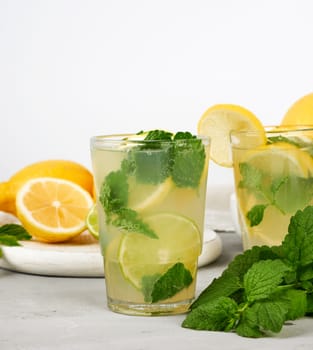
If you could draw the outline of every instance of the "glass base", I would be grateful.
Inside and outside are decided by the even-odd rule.
[[[154,304],[136,303],[132,303],[118,300],[114,300],[108,297],[107,303],[109,308],[114,312],[119,313],[136,316],[156,316],[169,315],[182,314],[188,312],[190,306],[194,299],[185,300],[175,303],[160,303]]]

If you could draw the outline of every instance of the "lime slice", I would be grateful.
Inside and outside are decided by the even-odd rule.
[[[210,158],[216,163],[225,167],[232,167],[232,159],[230,143],[230,132],[233,131],[247,130],[254,131],[260,131],[260,139],[258,144],[265,144],[266,142],[265,132],[262,124],[254,114],[241,106],[229,104],[219,104],[211,107],[204,112],[198,123],[198,134],[207,136],[211,139]]]
[[[163,274],[169,267],[178,262],[182,262],[193,276],[197,267],[197,260],[201,250],[201,239],[199,230],[195,223],[189,219],[176,213],[164,212],[151,215],[142,219],[158,234],[158,239],[152,239],[140,233],[128,233],[122,238],[118,254],[118,258],[122,272],[125,278],[131,282],[136,288],[141,289],[142,276],[151,276],[157,274]]]
[[[128,178],[129,190],[128,206],[132,209],[136,211],[141,212],[150,208],[154,206],[154,208],[162,202],[168,194],[173,186],[173,183],[170,177],[160,184],[157,185],[137,183],[135,177],[131,176]]]
[[[99,233],[98,216],[97,211],[96,204],[94,204],[89,211],[86,218],[86,224],[89,231],[96,239],[99,239]]]

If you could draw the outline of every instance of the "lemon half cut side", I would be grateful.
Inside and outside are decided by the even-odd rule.
[[[80,234],[86,227],[86,217],[94,202],[90,194],[80,186],[70,181],[62,179],[44,177],[42,178],[37,178],[27,181],[19,190],[16,197],[17,216],[27,231],[38,240],[51,243],[65,241],[70,239]]]

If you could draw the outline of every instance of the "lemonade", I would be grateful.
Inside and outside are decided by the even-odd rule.
[[[313,129],[309,127],[294,126],[292,127],[275,127],[266,129],[266,143],[264,144],[262,135],[257,131],[235,131],[231,133],[233,166],[238,205],[238,212],[244,250],[256,245],[279,245],[287,233],[290,220],[297,210],[302,209],[313,202]]]
[[[173,133],[157,130],[133,135],[122,135],[93,137],[91,141],[91,151],[96,190],[100,241],[104,262],[108,307],[114,311],[128,314],[141,315],[173,314],[186,312],[194,297],[196,281],[197,261],[201,252],[203,231],[209,148],[209,140],[197,138],[188,132]]]

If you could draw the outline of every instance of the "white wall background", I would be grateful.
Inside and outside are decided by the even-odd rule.
[[[78,0],[0,0],[0,182],[5,180],[23,166],[42,159],[59,158],[76,160],[90,167],[89,152],[89,137],[94,134],[121,132],[136,132],[143,129],[164,128],[174,131],[187,130],[195,132],[198,119],[209,106],[223,102],[240,104],[251,110],[266,124],[278,123],[290,105],[298,98],[313,90],[313,0]],[[210,171],[210,183],[226,183],[231,180],[231,170],[212,165]]]

